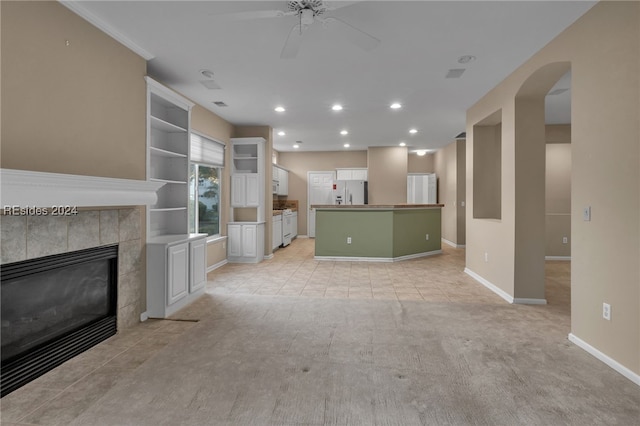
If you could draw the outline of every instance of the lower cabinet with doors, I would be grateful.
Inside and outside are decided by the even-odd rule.
[[[278,214],[273,216],[272,223],[272,250],[278,248],[282,243],[282,214]]]
[[[228,246],[227,259],[229,262],[248,263],[257,263],[262,261],[264,257],[264,234],[265,222],[230,222],[228,225]]]
[[[168,235],[154,238],[147,243],[147,315],[151,318],[166,318],[185,306],[204,293],[206,282],[206,234],[190,234],[188,235]]]
[[[298,233],[298,212],[296,211],[295,210],[292,214],[292,231],[291,238],[293,239],[297,237]]]

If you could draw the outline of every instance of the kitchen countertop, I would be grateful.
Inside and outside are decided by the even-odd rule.
[[[408,204],[377,204],[355,205],[348,205],[344,204],[340,205],[312,205],[311,208],[320,209],[388,209],[411,209],[434,208],[439,208],[444,207],[444,204]]]

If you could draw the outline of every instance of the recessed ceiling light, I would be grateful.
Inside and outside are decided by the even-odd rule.
[[[407,145],[406,144],[405,142],[401,142],[400,141],[399,146],[403,147]]]
[[[410,129],[409,132],[410,134],[414,134],[418,132],[418,130],[414,128]]]
[[[416,151],[416,153],[418,156],[422,156],[426,155],[427,151],[425,150],[420,150]]]
[[[398,109],[402,107],[403,106],[399,103],[392,103],[390,106],[391,109]]]
[[[345,143],[344,146],[345,148],[349,148],[350,146],[350,144],[349,143]]]
[[[297,149],[301,146],[299,144],[295,144],[294,143],[293,148]]]
[[[463,55],[465,56],[461,56],[458,60],[458,63],[465,64],[473,61],[477,58],[475,56],[471,55]]]
[[[343,109],[342,105],[338,104],[334,104],[332,107],[332,110],[337,111],[339,111]]]
[[[278,106],[273,109],[277,112],[285,112],[285,108],[281,106]]]
[[[283,131],[279,131],[278,134],[280,136],[284,136],[287,134]]]
[[[343,130],[339,132],[341,133],[339,134],[344,135],[348,135],[349,132],[347,130]]]
[[[206,69],[203,69],[199,72],[205,77],[211,79],[214,77],[214,73],[210,70]]]

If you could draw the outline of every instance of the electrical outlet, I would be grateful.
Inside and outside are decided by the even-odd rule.
[[[563,244],[567,244],[568,242],[568,236],[567,238],[566,236],[562,238],[562,242]]]
[[[351,237],[347,237],[347,244],[351,244],[352,243],[352,239]]]
[[[429,240],[429,234],[426,234],[426,240]]]
[[[488,252],[485,252],[484,256],[485,262],[488,262],[489,260],[489,256]]]
[[[591,207],[589,206],[585,207],[583,207],[583,221],[591,221]]]
[[[609,304],[605,303],[603,303],[603,310],[602,314],[603,318],[607,320],[611,320],[611,307]]]
[[[222,244],[222,248],[225,249],[226,247],[226,241],[223,241]]]

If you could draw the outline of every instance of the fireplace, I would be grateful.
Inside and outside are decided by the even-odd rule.
[[[113,244],[10,263],[1,265],[1,396],[5,395],[79,354],[116,333],[117,323],[118,244]]]

